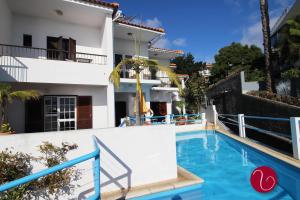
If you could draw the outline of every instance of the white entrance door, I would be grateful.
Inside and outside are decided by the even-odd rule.
[[[59,131],[72,130],[76,130],[77,128],[76,103],[76,97],[72,96],[47,96],[45,97],[44,98],[44,130],[47,131]]]

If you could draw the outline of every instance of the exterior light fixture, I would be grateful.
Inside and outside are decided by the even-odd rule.
[[[59,9],[54,10],[55,12],[58,16],[62,16],[63,15],[63,11]]]

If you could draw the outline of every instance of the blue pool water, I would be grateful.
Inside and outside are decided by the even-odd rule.
[[[247,146],[240,143],[220,133],[208,132],[203,131],[201,132],[195,132],[178,134],[177,139],[177,161],[179,165],[202,178],[206,181],[199,188],[192,191],[176,193],[165,197],[153,198],[151,199],[168,200],[195,200],[199,199],[210,200],[239,200],[244,199],[251,200],[270,199],[274,200],[281,199],[287,200],[292,199],[300,200],[300,170],[296,168]],[[255,191],[250,184],[250,176],[253,170],[260,166],[269,166],[275,170],[277,174],[279,185],[271,192],[267,194],[262,194]]]

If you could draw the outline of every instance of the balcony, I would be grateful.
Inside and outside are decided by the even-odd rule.
[[[0,44],[0,67],[1,71],[0,76],[0,81],[15,82],[24,82],[47,83],[85,84],[92,85],[108,85],[108,78],[109,70],[106,66],[107,62],[107,56],[87,53],[65,51],[63,50],[48,49]]]
[[[174,84],[172,84],[172,83],[165,73],[166,72],[158,71],[152,71],[148,69],[144,69],[140,74],[140,79],[142,84],[151,84],[156,88],[161,88],[159,89],[165,88],[163,89],[172,88],[173,91],[175,87],[176,92],[178,90]],[[136,75],[135,71],[131,69],[127,69],[124,67],[121,72],[121,82],[124,83],[135,83],[136,81]]]
[[[72,52],[68,51],[52,49],[48,49],[29,47],[10,45],[0,44],[0,54],[1,58],[0,63],[1,66],[6,65],[10,65],[14,63],[14,58],[17,57],[29,58],[49,60],[66,61],[84,63],[89,63],[94,64],[105,65],[107,62],[107,56],[103,55],[92,54],[76,52]]]

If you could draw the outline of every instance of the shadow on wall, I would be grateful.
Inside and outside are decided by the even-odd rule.
[[[19,60],[18,58],[9,56],[1,56],[0,59],[0,79],[1,81],[14,82],[18,81],[19,82],[27,82],[27,73],[28,67],[26,67],[24,63]]]
[[[101,183],[101,188],[113,184],[118,187],[121,191],[123,197],[127,197],[126,196],[131,187],[131,180],[132,170],[108,147],[100,140],[97,137],[97,143],[100,147],[101,153],[105,152],[107,156],[108,155],[125,169],[125,173],[122,174],[115,177],[108,172],[108,170],[104,169],[101,165],[100,167],[101,173],[105,175],[108,179],[107,181]],[[86,195],[94,191],[94,188],[91,188],[86,191],[82,192],[78,197],[79,200],[81,200],[86,199]],[[121,183],[122,180],[126,180],[126,184],[125,185]],[[101,158],[100,156],[100,160],[102,160]]]

